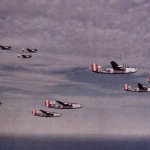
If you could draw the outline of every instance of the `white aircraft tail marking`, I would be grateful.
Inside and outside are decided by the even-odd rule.
[[[91,66],[91,70],[94,72],[98,72],[99,66],[97,64],[93,63]]]
[[[32,115],[35,116],[36,114],[36,110],[34,108],[32,111]]]
[[[45,100],[45,105],[46,107],[50,107],[50,101],[49,100]]]
[[[129,90],[129,88],[127,84],[124,85],[124,90],[127,90],[125,91]]]

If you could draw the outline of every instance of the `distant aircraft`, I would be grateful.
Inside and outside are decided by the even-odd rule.
[[[59,117],[63,114],[60,113],[54,112],[52,112],[41,110],[37,110],[33,109],[32,112],[33,117],[34,116],[45,117]]]
[[[138,83],[138,87],[137,88],[133,88],[130,86],[126,84],[124,85],[124,89],[125,91],[138,92],[150,92],[150,87],[143,86],[141,83]]]
[[[124,74],[135,73],[137,70],[137,68],[126,67],[125,65],[119,65],[114,61],[109,62],[111,63],[112,68],[102,68],[101,66],[94,63],[91,65],[91,70],[96,73],[100,73],[111,74]]]
[[[19,54],[18,53],[17,57],[27,58],[31,58],[33,56],[31,55]]]
[[[0,48],[3,50],[11,50],[11,46],[4,46],[0,45]]]
[[[64,102],[60,101],[55,101],[45,100],[45,106],[49,108],[63,109],[75,109],[83,107],[82,106],[81,104],[73,103]]]
[[[23,48],[22,51],[25,52],[27,52],[25,51],[33,53],[37,52],[37,49],[33,49],[25,48],[27,49]]]

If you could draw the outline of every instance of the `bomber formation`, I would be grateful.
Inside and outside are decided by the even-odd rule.
[[[137,72],[138,69],[134,67],[128,67],[123,64],[124,65],[118,65],[115,61],[111,61],[110,63],[112,67],[113,68],[102,67],[99,65],[95,63],[92,64],[91,67],[92,72],[97,73],[112,74],[129,74]],[[136,92],[150,92],[150,87],[147,87],[143,85],[140,83],[138,83],[138,87],[136,88],[134,88],[128,85],[129,84],[124,84],[124,89],[125,91]],[[150,81],[150,76],[149,78],[149,83]]]
[[[114,61],[110,61],[111,67],[103,67],[95,63],[91,64],[91,68],[90,68],[92,72],[96,73],[109,74],[129,74],[136,73],[138,69],[135,67],[129,67],[123,64],[124,65],[119,65]],[[81,104],[76,103],[72,102],[63,102],[58,100],[54,101],[49,100],[45,100],[44,103],[44,104],[47,108],[58,109],[78,109],[82,107],[84,106]],[[32,111],[32,115],[34,116],[45,117],[58,117],[62,116],[62,114],[57,112],[41,110],[42,109],[38,110],[33,109]],[[126,83],[124,85],[124,89],[125,91],[136,92],[150,92],[150,87],[147,87],[143,85],[140,83],[138,83],[138,87],[135,88],[130,86]],[[22,58],[30,58],[32,57],[31,53],[35,53],[39,50],[36,49],[24,48],[20,51],[22,52],[21,54],[17,54],[17,57]],[[6,46],[0,45],[1,50],[12,50],[12,47],[10,46]],[[150,84],[150,76],[148,79]],[[0,104],[2,104],[1,101]]]
[[[44,104],[47,108],[62,109],[77,109],[82,107],[82,106],[81,104],[73,103],[59,101],[55,101],[45,100]],[[34,116],[45,117],[59,117],[63,114],[57,112],[53,112],[41,110],[37,110],[33,109],[32,111],[32,115]]]

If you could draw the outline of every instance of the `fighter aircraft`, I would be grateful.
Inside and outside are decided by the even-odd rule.
[[[18,53],[17,57],[27,58],[31,58],[33,56],[31,55],[19,54]]]
[[[102,68],[101,66],[94,63],[91,65],[91,70],[96,73],[100,73],[111,74],[124,74],[135,73],[137,70],[137,68],[134,68],[128,67],[124,65],[119,65],[114,61],[109,62],[111,63],[112,68]]]
[[[138,87],[136,88],[134,88],[126,84],[124,85],[124,89],[125,91],[138,92],[150,92],[150,87],[143,86],[141,83],[138,83]]]
[[[0,45],[0,48],[3,50],[11,50],[11,46],[4,46]]]
[[[25,48],[27,49],[23,48],[22,51],[24,52],[28,51],[27,52],[33,53],[37,52],[37,49],[33,49]]]
[[[32,112],[33,117],[34,116],[45,117],[59,117],[63,114],[60,113],[47,111],[41,110],[37,110],[33,109]]]
[[[59,101],[55,101],[45,100],[45,106],[49,108],[63,109],[75,109],[83,107],[82,106],[81,104],[73,103],[63,102]]]

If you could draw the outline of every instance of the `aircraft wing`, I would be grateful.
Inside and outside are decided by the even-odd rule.
[[[64,103],[60,101],[55,101],[58,103],[64,106],[65,104]]]
[[[114,61],[112,61],[110,62],[113,69],[117,70],[118,68],[118,64]]]
[[[41,112],[47,115],[49,115],[49,113],[45,112],[47,111],[41,110],[40,109]]]
[[[140,83],[138,83],[138,88],[141,90],[146,90],[147,88]]]

